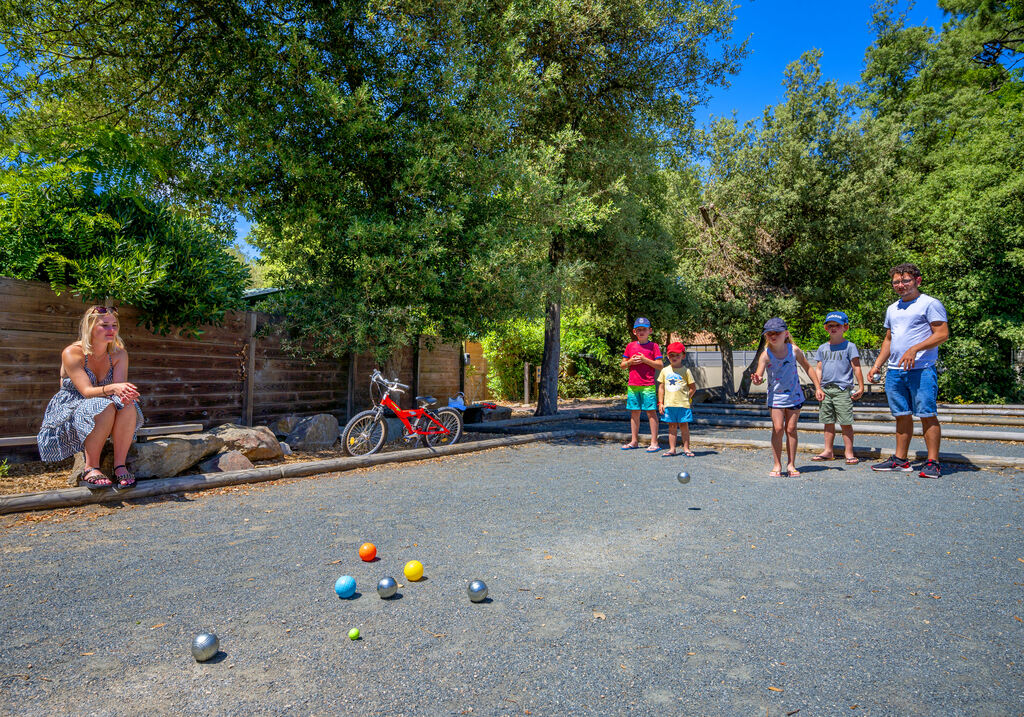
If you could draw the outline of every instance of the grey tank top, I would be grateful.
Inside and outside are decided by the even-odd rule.
[[[771,407],[790,408],[800,405],[806,400],[800,383],[797,365],[792,344],[787,344],[787,354],[782,358],[776,357],[769,348],[764,349],[768,357],[767,380],[767,405]]]

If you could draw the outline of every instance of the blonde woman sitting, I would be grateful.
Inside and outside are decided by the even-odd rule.
[[[66,347],[61,354],[61,388],[48,404],[37,440],[40,455],[43,461],[60,461],[84,449],[86,468],[79,481],[91,488],[129,488],[137,481],[125,465],[128,451],[144,421],[138,402],[140,395],[135,385],[127,382],[128,355],[120,336],[116,309],[103,306],[91,306],[80,321],[79,340]],[[113,480],[99,469],[103,447],[108,437],[112,437],[115,468]]]

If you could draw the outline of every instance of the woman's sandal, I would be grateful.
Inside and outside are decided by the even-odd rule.
[[[126,489],[136,485],[136,477],[127,469],[126,465],[121,465],[115,466],[114,471],[115,478],[117,479],[117,483],[116,487],[119,489]],[[125,471],[125,475],[118,476],[115,472],[122,467]]]
[[[101,489],[113,487],[113,482],[99,468],[91,467],[86,467],[85,472],[78,478],[78,482],[81,486],[83,484],[90,489]]]

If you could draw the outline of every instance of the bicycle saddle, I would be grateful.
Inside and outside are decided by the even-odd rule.
[[[420,407],[424,408],[428,408],[437,404],[437,399],[431,396],[417,396],[416,400]]]

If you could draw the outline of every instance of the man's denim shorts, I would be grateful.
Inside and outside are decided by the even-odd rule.
[[[919,417],[935,417],[937,412],[937,374],[935,366],[925,368],[906,370],[888,368],[885,380],[885,389],[890,411],[894,417],[912,415]]]

